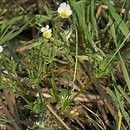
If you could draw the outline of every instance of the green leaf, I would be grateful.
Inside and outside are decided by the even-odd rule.
[[[9,32],[4,36],[0,38],[0,45],[5,44],[3,43],[7,42],[15,37],[19,34],[29,25],[32,20],[33,19],[30,20],[25,24],[18,30],[14,29]]]
[[[129,30],[125,23],[122,19],[118,13],[116,13],[116,11],[114,7],[112,5],[108,0],[104,0],[104,3],[107,4],[108,8],[108,9],[110,12],[112,16],[116,22],[122,32],[125,36],[126,38],[129,33]]]
[[[128,87],[128,88],[130,92],[130,80],[127,69],[126,68],[125,64],[121,56],[122,55],[119,55],[121,62],[121,66],[124,77]]]
[[[118,88],[121,93],[123,96],[128,102],[130,105],[130,99],[127,95],[127,94],[122,88],[119,84],[118,87]]]
[[[34,16],[34,20],[33,23],[36,24],[40,24],[47,21],[51,19],[52,18],[45,15],[42,15],[38,14]]]
[[[112,98],[116,103],[118,101],[116,96],[113,91],[109,88],[106,89],[108,94],[112,97]]]
[[[44,130],[55,130],[51,127],[47,127],[49,128],[44,128]]]

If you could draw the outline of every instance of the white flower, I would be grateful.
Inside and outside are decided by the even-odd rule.
[[[53,30],[49,29],[49,25],[45,25],[47,26],[41,28],[41,32],[43,32],[43,36],[46,38],[50,38],[52,35],[52,31]]]
[[[62,3],[61,3],[57,11],[59,13],[62,18],[68,18],[72,13],[71,9],[70,8],[69,4],[67,4],[64,2]]]
[[[0,53],[3,51],[3,47],[1,45],[0,48]]]

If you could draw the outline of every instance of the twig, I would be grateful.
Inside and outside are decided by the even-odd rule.
[[[49,104],[48,103],[47,107],[51,112],[57,119],[64,127],[66,130],[71,130],[63,121],[54,111],[52,108],[53,107]]]

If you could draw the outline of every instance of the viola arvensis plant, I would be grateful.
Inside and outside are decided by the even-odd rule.
[[[64,1],[63,3],[61,3],[58,9],[57,10],[57,11],[60,15],[62,18],[68,18],[71,14],[72,16],[72,12],[70,7],[68,3],[67,5]]]
[[[46,38],[50,38],[52,35],[52,29],[49,29],[49,25],[45,25],[47,26],[41,28],[41,32],[43,32],[43,36]]]

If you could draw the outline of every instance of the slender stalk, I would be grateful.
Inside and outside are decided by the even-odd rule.
[[[98,78],[94,77],[85,85],[85,86],[80,89],[80,91],[75,94],[68,102],[69,105],[76,97],[77,97],[86,89]]]
[[[47,106],[47,107],[50,111],[56,118],[62,125],[66,130],[72,130],[66,125],[65,121],[64,123],[63,121],[56,113],[53,109],[49,103]]]
[[[73,84],[74,86],[74,82],[76,78],[77,69],[78,59],[78,33],[76,28],[76,35],[75,33],[76,37],[76,57],[75,68],[73,80]]]
[[[105,70],[109,65],[111,61],[112,61],[115,56],[123,46],[127,39],[129,38],[130,34],[130,32],[120,45],[117,49],[116,51],[111,58],[105,67]]]

